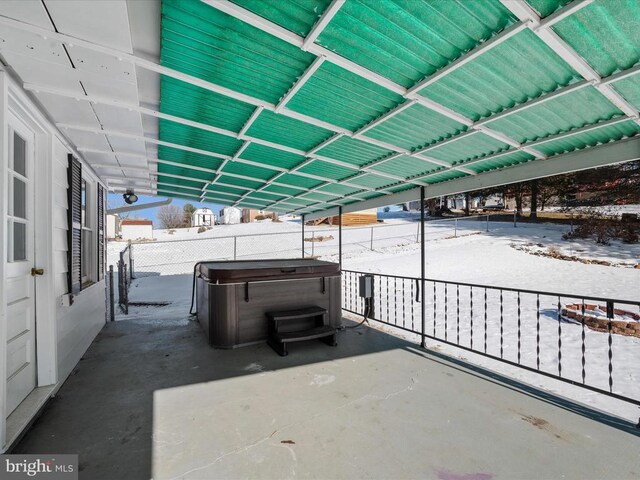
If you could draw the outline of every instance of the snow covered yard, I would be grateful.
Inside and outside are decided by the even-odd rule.
[[[455,233],[451,222],[427,224],[427,279],[563,293],[561,308],[570,303],[581,303],[581,296],[607,297],[637,302],[640,298],[640,269],[582,263],[535,255],[513,246],[537,245],[579,255],[584,258],[610,261],[614,264],[637,264],[640,260],[640,246],[617,243],[604,247],[584,241],[564,241],[561,236],[570,228],[566,225],[494,224],[488,233],[480,221],[459,221]],[[448,284],[446,314],[444,284],[428,282],[425,294],[427,313],[427,334],[447,339],[482,351],[486,345],[487,352],[524,365],[544,371],[582,382],[582,337],[584,332],[585,383],[608,390],[608,333],[594,331],[565,319],[558,323],[558,296],[540,295],[538,307],[535,295],[518,293],[505,291],[491,290],[487,290],[486,325],[483,289]],[[191,290],[191,273],[194,261],[214,258],[211,253],[229,254],[219,248],[221,239],[212,238],[216,246],[203,253],[202,242],[188,240],[157,243],[149,257],[154,267],[147,269],[141,261],[140,250],[148,245],[135,245],[137,270],[152,276],[140,276],[132,285],[129,298],[133,302],[171,301],[167,307],[131,307],[129,317],[161,322],[163,318],[179,318],[187,322]],[[392,227],[373,226],[376,241],[371,251],[371,229],[344,229],[343,269],[409,277],[420,277],[420,246],[417,242],[417,222],[395,219]],[[428,341],[429,347],[577,400],[636,422],[640,413],[636,406],[435,341]],[[377,284],[376,318],[420,331],[420,304],[416,301],[415,281],[389,283],[380,278]],[[282,234],[239,238],[236,245],[244,245],[244,252],[254,251],[254,256],[298,256],[300,252],[300,224],[284,222],[280,224],[248,224],[237,232],[273,232],[278,229]],[[613,392],[640,399],[640,338],[612,335]],[[305,237],[331,232],[332,239],[315,246],[315,253],[323,259],[337,262],[337,229],[306,228]],[[372,322],[372,326],[420,342],[417,335]],[[358,301],[345,291],[344,304]]]

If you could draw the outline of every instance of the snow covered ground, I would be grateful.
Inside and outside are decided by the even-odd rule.
[[[572,212],[577,213],[594,211],[610,215],[620,215],[625,213],[636,214],[640,215],[640,204],[631,204],[629,205],[609,205],[593,207],[548,207],[547,210],[552,211]]]
[[[535,255],[513,247],[520,245],[542,245],[541,249],[554,248],[583,257],[610,261],[615,264],[640,264],[640,246],[615,243],[605,248],[583,240],[568,242],[560,239],[569,226],[520,224],[516,229],[511,224],[494,222],[486,233],[486,220],[429,222],[426,233],[427,245],[426,277],[435,281],[463,282],[484,285],[565,293],[560,305],[582,302],[581,296],[608,297],[635,302],[640,301],[640,269],[582,263]],[[130,301],[172,301],[168,307],[131,307],[129,318],[188,318],[191,289],[191,275],[180,275],[191,271],[195,260],[233,257],[234,240],[237,258],[300,256],[300,223],[283,222],[224,226],[192,237],[211,236],[207,241],[192,241],[184,234],[183,241],[159,242],[134,246],[136,270],[148,275],[134,281],[130,293]],[[521,293],[518,309],[518,293],[502,292],[502,303],[499,290],[487,289],[486,336],[487,353],[505,358],[535,368],[539,359],[541,370],[557,375],[559,365],[563,377],[582,382],[582,325],[557,320],[558,296],[540,295],[538,308],[536,295]],[[420,276],[419,224],[410,218],[385,220],[386,225],[343,230],[343,269],[411,277]],[[428,282],[426,290],[427,333],[462,345],[483,351],[485,342],[484,289],[447,285],[445,314],[445,284]],[[640,414],[638,407],[435,341],[428,341],[430,347],[635,421]],[[376,318],[419,331],[421,303],[416,302],[416,281],[381,278],[376,282]],[[640,338],[612,335],[613,392],[640,399]],[[609,389],[608,334],[584,328],[585,383],[600,388]],[[306,228],[305,237],[323,236],[332,237],[322,242],[305,242],[305,250],[327,260],[337,261],[337,228]],[[353,290],[346,290],[343,301],[349,309],[360,312]],[[392,331],[413,341],[420,341],[416,335],[372,322],[374,327]],[[110,263],[123,243],[109,244]],[[234,234],[259,234],[255,236],[224,239],[232,230]],[[347,274],[346,280],[355,282],[357,276]],[[629,306],[634,313],[640,312],[637,306]]]

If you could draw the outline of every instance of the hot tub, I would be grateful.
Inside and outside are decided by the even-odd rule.
[[[211,345],[218,348],[230,348],[267,341],[267,312],[319,306],[326,309],[329,323],[336,328],[341,325],[341,280],[339,264],[311,259],[275,259],[271,260],[258,260],[203,262],[196,266],[196,278],[197,317]]]

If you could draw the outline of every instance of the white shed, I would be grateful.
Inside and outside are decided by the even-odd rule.
[[[120,219],[118,214],[106,214],[107,232],[107,239],[114,239],[120,236]]]
[[[123,240],[138,240],[153,239],[153,224],[151,220],[141,219],[126,219],[121,221],[121,235]]]
[[[210,227],[215,224],[215,215],[211,209],[205,207],[197,209],[192,215],[191,224],[192,227],[198,227],[203,226]]]
[[[241,210],[235,207],[227,207],[221,210],[221,224],[237,224],[241,223],[242,214]]]

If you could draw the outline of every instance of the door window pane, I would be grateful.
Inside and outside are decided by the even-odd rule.
[[[14,222],[13,227],[13,261],[19,261],[26,260],[27,247],[26,228],[26,224]]]
[[[86,206],[87,202],[87,185],[85,180],[82,180],[81,197],[81,224],[83,227],[87,226]]]
[[[20,218],[26,218],[26,184],[21,180],[17,178],[13,178],[13,215]]]
[[[14,141],[13,170],[23,176],[26,176],[26,144],[25,140],[21,138],[18,134],[14,132]]]

